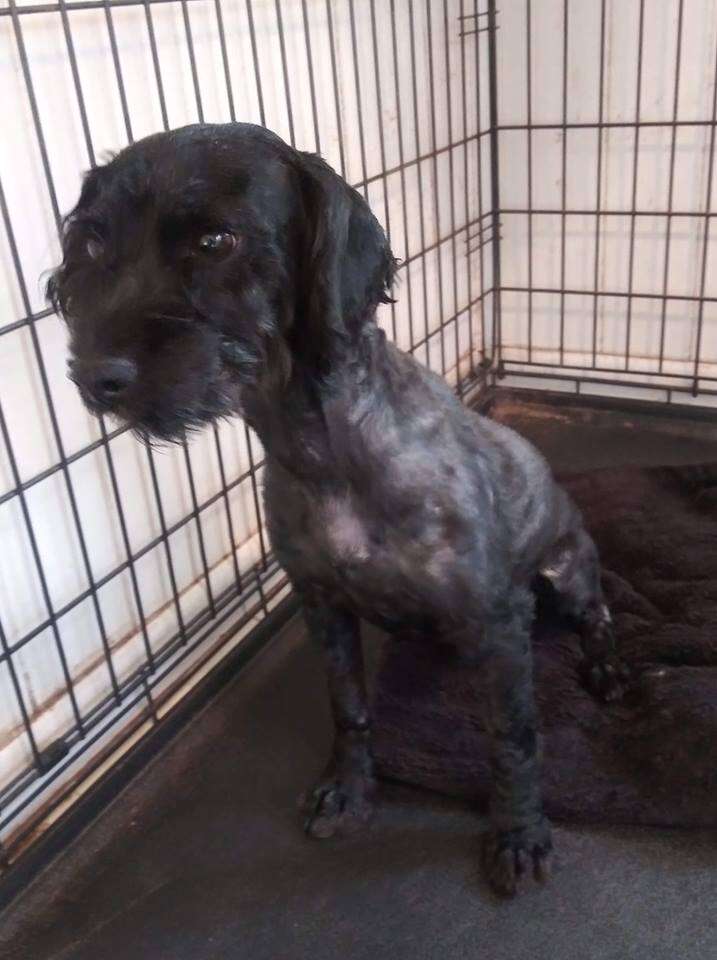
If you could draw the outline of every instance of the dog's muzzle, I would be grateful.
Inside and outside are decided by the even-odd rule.
[[[68,376],[77,385],[83,400],[90,409],[98,413],[110,412],[121,403],[128,390],[136,381],[138,372],[136,364],[128,358],[106,358],[88,362],[81,362],[72,359],[68,365]]]

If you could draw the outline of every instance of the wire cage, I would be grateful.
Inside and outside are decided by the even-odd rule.
[[[225,422],[174,448],[145,449],[124,427],[87,416],[65,375],[64,330],[44,301],[39,277],[58,259],[57,225],[77,197],[81,171],[147,133],[200,121],[246,120],[267,125],[301,149],[319,152],[370,201],[402,263],[396,303],[380,308],[379,321],[392,339],[449,380],[465,403],[505,384],[711,408],[717,404],[717,271],[712,270],[717,49],[717,11],[709,0],[505,0],[499,12],[492,0],[110,0],[0,1],[0,68],[8,105],[0,148],[0,585],[0,861],[4,867],[169,713],[215,665],[250,642],[287,602],[288,586],[272,555],[261,515],[261,444],[239,421]]]
[[[531,381],[544,388],[708,407],[716,405],[714,233],[714,160],[717,99],[714,4],[700,2],[636,0],[626,3],[532,2],[505,4],[500,15],[501,56],[498,63],[500,157],[496,157],[501,188],[494,199],[502,225],[501,262],[493,279],[500,301],[496,364],[498,376],[519,387]]]

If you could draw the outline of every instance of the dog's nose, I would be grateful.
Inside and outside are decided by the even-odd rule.
[[[70,364],[70,376],[87,395],[90,400],[102,408],[109,409],[118,402],[137,378],[137,368],[135,363],[127,358],[112,358],[98,361],[89,366],[85,367],[74,362]]]

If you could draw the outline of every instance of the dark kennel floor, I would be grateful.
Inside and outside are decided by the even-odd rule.
[[[560,870],[548,889],[531,889],[515,902],[500,905],[489,896],[477,873],[478,821],[468,806],[395,786],[385,787],[378,821],[363,836],[324,843],[306,840],[299,829],[294,797],[318,775],[329,746],[330,730],[320,661],[295,622],[283,630],[35,884],[0,922],[0,955],[8,960],[303,960],[431,958],[643,960],[695,960],[717,955],[717,920],[713,906],[717,869],[717,836],[672,832],[558,827]],[[581,469],[619,463],[693,462],[717,458],[717,428],[665,420],[559,408],[504,404],[497,413],[537,441],[559,469]]]

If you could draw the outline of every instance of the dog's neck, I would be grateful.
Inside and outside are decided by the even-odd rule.
[[[335,351],[329,375],[320,378],[297,363],[288,384],[271,383],[244,388],[242,396],[242,415],[257,433],[268,456],[290,473],[307,479],[328,480],[327,470],[342,474],[356,469],[356,459],[366,442],[367,423],[373,411],[380,410],[381,419],[391,418],[396,409],[395,394],[396,357],[401,355],[387,344],[385,334],[374,322],[366,324],[350,350]]]

